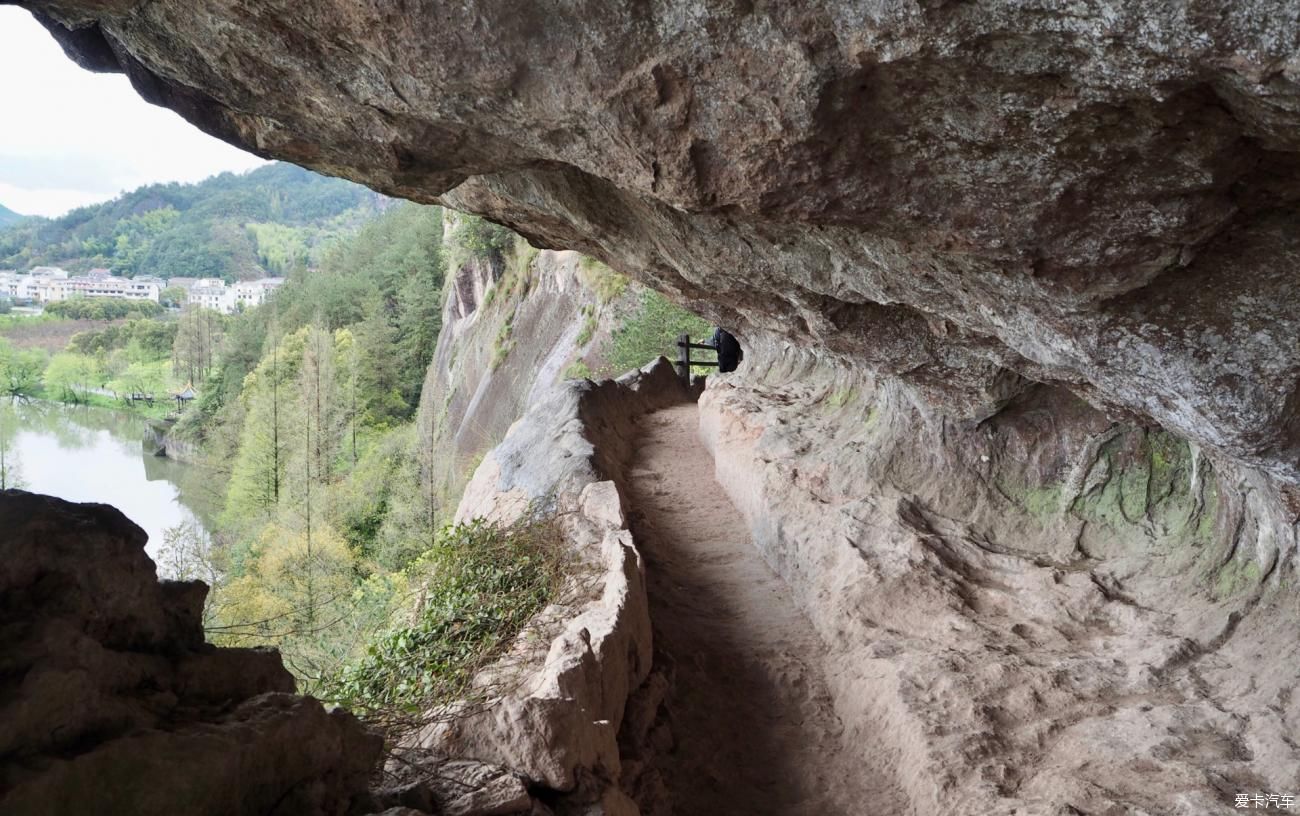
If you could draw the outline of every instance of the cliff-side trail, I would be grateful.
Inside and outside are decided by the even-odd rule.
[[[751,814],[887,816],[904,812],[903,797],[885,769],[865,767],[840,745],[842,726],[832,707],[821,670],[823,644],[795,604],[788,589],[753,549],[743,520],[715,480],[712,457],[699,440],[697,407],[692,404],[662,410],[641,420],[642,437],[627,480],[632,509],[631,527],[645,556],[655,641],[659,659],[671,662],[674,681],[666,703],[675,745],[656,760],[677,814]]]

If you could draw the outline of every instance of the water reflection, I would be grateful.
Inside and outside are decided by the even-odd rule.
[[[185,487],[203,480],[196,467],[152,455],[152,448],[144,443],[148,427],[145,419],[129,413],[99,408],[35,401],[23,402],[0,401],[0,480],[4,485],[52,495],[72,501],[110,503],[145,530],[149,537],[146,549],[165,575],[173,577],[186,572],[179,553],[165,551],[169,538],[173,543],[183,540],[191,549],[196,541],[206,542],[205,520],[211,508],[202,491]]]

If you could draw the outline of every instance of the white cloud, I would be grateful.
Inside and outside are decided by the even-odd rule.
[[[0,181],[0,203],[9,209],[24,215],[54,215],[61,214],[73,209],[102,201],[112,197],[97,193],[68,189],[49,188],[29,189],[16,186]]]
[[[226,170],[243,171],[265,163],[256,157],[202,133],[173,112],[143,102],[123,75],[87,73],[69,60],[48,33],[24,10],[0,5],[0,203],[23,214],[57,215],[77,206],[102,201],[144,184],[166,181],[194,182]]]

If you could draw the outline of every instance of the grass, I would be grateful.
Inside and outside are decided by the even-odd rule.
[[[675,360],[677,352],[676,343],[679,334],[688,334],[693,338],[708,338],[711,327],[707,322],[669,301],[662,295],[652,290],[647,289],[642,291],[637,308],[624,318],[613,334],[608,360],[614,372],[628,371],[645,365],[661,355]]]
[[[579,262],[579,273],[584,284],[592,291],[596,293],[601,305],[607,304],[621,295],[626,289],[629,283],[629,279],[613,270],[598,260],[584,255]]]
[[[587,304],[582,307],[581,312],[584,316],[584,321],[575,341],[578,347],[586,346],[591,340],[597,328],[598,321],[595,309],[591,304]]]
[[[142,402],[129,402],[123,399],[93,393],[77,395],[74,399],[41,386],[33,391],[31,398],[72,405],[89,406],[129,412],[154,419],[165,419],[175,413],[175,402],[167,398],[155,399],[152,405]]]
[[[563,372],[563,379],[593,379],[593,372],[584,360],[578,359],[569,364]]]
[[[0,315],[0,335],[9,340],[15,348],[24,349],[38,348],[52,354],[66,350],[73,336],[79,333],[126,323],[124,319],[110,321],[78,320],[43,314],[30,316]]]
[[[512,338],[514,314],[512,312],[501,327],[494,342],[493,353],[490,365],[491,370],[495,371],[507,358],[514,345],[514,341]]]
[[[480,519],[442,529],[434,545],[407,570],[413,586],[422,586],[422,599],[407,625],[390,628],[370,644],[363,659],[347,667],[320,693],[323,699],[346,705],[372,723],[392,730],[412,726],[424,711],[486,693],[471,686],[476,674],[504,653],[536,614],[559,595],[565,578],[571,571],[571,557],[555,519],[533,515],[508,526],[497,526]]]

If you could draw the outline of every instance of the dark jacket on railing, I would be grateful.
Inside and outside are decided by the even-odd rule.
[[[736,338],[720,327],[715,329],[710,341],[711,345],[717,350],[718,368],[719,372],[728,372],[736,370],[739,362],[743,360],[743,352]]]

